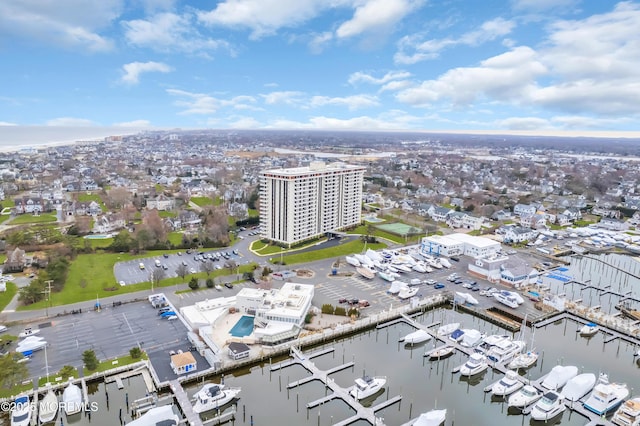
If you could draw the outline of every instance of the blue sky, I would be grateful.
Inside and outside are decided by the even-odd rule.
[[[0,125],[142,128],[224,128],[463,131],[562,133],[640,131],[640,1],[614,2],[597,0],[194,0],[1,0],[0,5]]]

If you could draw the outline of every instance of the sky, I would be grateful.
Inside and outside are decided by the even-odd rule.
[[[524,132],[546,134],[640,134],[640,1],[573,0],[315,0],[1,0],[0,9],[0,127],[13,126],[124,129],[158,128],[390,130],[433,131]]]

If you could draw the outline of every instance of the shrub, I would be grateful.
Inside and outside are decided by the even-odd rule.
[[[195,290],[199,288],[199,283],[197,278],[193,277],[192,277],[189,282],[188,285],[190,289]]]
[[[345,316],[346,315],[346,311],[344,307],[339,306],[337,307],[336,308],[334,314],[337,315],[341,316]]]
[[[207,288],[212,288],[214,287],[214,283],[213,279],[209,278],[207,278],[205,283]]]
[[[132,359],[140,359],[142,356],[142,350],[137,346],[135,346],[130,349],[129,353]]]
[[[333,305],[329,304],[323,304],[321,308],[321,312],[324,313],[328,314],[332,314],[334,313],[334,309]]]

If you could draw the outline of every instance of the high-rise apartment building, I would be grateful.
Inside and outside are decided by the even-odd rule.
[[[262,229],[261,233],[262,237],[273,241],[290,245],[324,235],[329,232],[341,230],[354,225],[359,225],[361,221],[361,208],[363,177],[366,168],[342,163],[334,163],[312,162],[309,166],[285,169],[275,169],[263,171],[260,176],[260,220]]]

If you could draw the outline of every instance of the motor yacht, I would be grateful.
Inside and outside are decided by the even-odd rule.
[[[484,371],[488,368],[488,364],[487,359],[483,354],[477,353],[472,353],[469,357],[465,364],[460,367],[460,374],[463,376],[472,376],[480,373]]]
[[[567,382],[578,374],[578,368],[575,366],[563,366],[559,365],[554,367],[553,367],[551,371],[547,374],[541,383],[542,387],[549,390],[560,390]]]
[[[382,272],[378,272],[378,276],[384,280],[390,282],[394,281],[396,279],[395,276],[394,276],[387,272],[381,271]]]
[[[351,396],[358,400],[364,399],[374,394],[383,388],[386,383],[386,377],[382,377],[378,376],[374,377],[366,376],[362,376],[364,377],[355,379],[355,384],[350,393]]]
[[[511,394],[519,390],[524,386],[524,382],[520,378],[516,371],[512,370],[508,370],[503,377],[497,382],[492,385],[490,389],[493,395],[500,396],[506,396]]]
[[[499,345],[503,345],[506,342],[510,342],[511,338],[506,335],[489,335],[484,338],[477,346],[474,351],[486,355],[494,348]]]
[[[53,390],[49,389],[43,398],[39,403],[38,408],[38,415],[39,423],[43,424],[54,421],[58,412],[59,406],[57,397]]]
[[[438,328],[436,332],[437,336],[448,336],[453,333],[453,332],[459,328],[460,324],[459,322],[453,322],[455,323],[451,323],[443,325]]]
[[[609,412],[616,409],[629,395],[630,392],[626,384],[609,382],[608,375],[601,373],[595,386],[592,391],[583,404],[585,408],[599,415],[605,415]]]
[[[40,331],[39,329],[34,329],[30,327],[28,327],[18,334],[19,339],[20,338],[24,338],[37,335]]]
[[[417,420],[410,424],[413,426],[440,426],[445,422],[447,409],[443,409],[441,410],[433,410],[423,413],[419,416]]]
[[[193,409],[196,414],[198,414],[218,408],[223,406],[230,402],[240,393],[241,389],[239,388],[224,388],[217,384],[211,384],[211,383],[203,386],[194,396],[195,402]]]
[[[530,385],[526,385],[518,391],[510,396],[508,400],[508,406],[518,408],[524,408],[536,402],[542,397],[542,393],[538,392],[536,388]]]
[[[501,292],[494,293],[494,298],[499,302],[511,308],[517,308],[519,305],[517,299],[513,296],[511,292],[507,291],[499,291]]]
[[[563,396],[559,393],[555,391],[548,391],[535,403],[531,410],[531,417],[533,420],[544,421],[555,418],[558,415],[565,411],[566,407],[563,400]]]
[[[598,333],[600,327],[596,324],[591,322],[586,324],[578,330],[580,335],[585,337],[589,337],[593,336]]]
[[[487,354],[487,358],[491,361],[495,363],[504,363],[509,361],[519,354],[525,348],[526,344],[524,341],[515,341],[505,340],[491,348]]]
[[[361,265],[360,261],[355,257],[353,256],[345,256],[345,259],[347,263],[355,267],[360,267]]]
[[[29,426],[30,424],[32,412],[31,407],[30,400],[28,396],[24,395],[15,399],[10,414],[10,426]]]
[[[540,355],[534,349],[520,354],[511,360],[507,366],[511,369],[521,369],[528,368],[536,363]]]
[[[461,346],[470,348],[474,348],[478,346],[482,342],[486,335],[478,330],[474,329],[463,329],[463,334],[460,341]]]
[[[592,373],[584,373],[576,376],[569,380],[563,388],[561,393],[565,400],[570,401],[577,401],[583,397],[593,389],[596,381],[596,376]]]
[[[365,278],[369,279],[373,279],[375,276],[375,270],[373,270],[366,266],[361,266],[356,268],[356,270],[359,274]]]
[[[418,287],[403,287],[399,290],[398,294],[398,298],[403,299],[408,299],[414,296],[418,293],[419,289]]]
[[[67,416],[70,416],[80,412],[82,410],[83,406],[82,392],[79,386],[78,386],[70,382],[64,390],[62,398],[64,405],[64,410]]]
[[[622,404],[614,414],[611,420],[612,423],[618,426],[640,426],[640,397],[636,397],[626,401]]]
[[[159,425],[166,426],[175,426],[179,424],[181,418],[174,412],[172,404],[152,408],[140,417],[126,424],[125,426],[155,426]]]
[[[400,341],[406,344],[411,345],[422,343],[430,340],[432,337],[427,331],[420,329],[415,331],[404,336]]]
[[[449,339],[455,342],[459,342],[462,340],[465,333],[464,331],[460,329],[455,329],[448,337]]]

